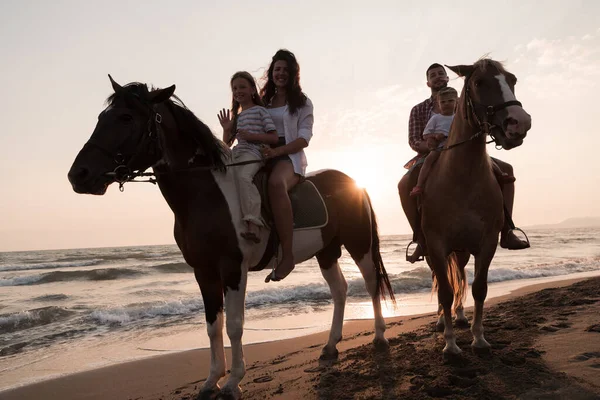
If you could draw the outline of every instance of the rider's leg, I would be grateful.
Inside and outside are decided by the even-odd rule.
[[[501,247],[513,250],[523,249],[529,247],[528,243],[520,239],[512,232],[507,218],[505,217],[504,225],[501,231],[501,236],[500,243]],[[515,191],[515,187],[514,183],[505,183],[502,187],[502,192],[506,209],[511,217],[513,213],[513,208]],[[514,176],[513,168],[510,164],[494,158],[493,160],[502,172],[507,174],[510,176]]]
[[[407,219],[416,237],[415,238],[417,242],[421,241],[420,219],[418,211],[416,198],[409,195],[411,188],[415,185],[421,166],[416,166],[415,168],[404,175],[398,184],[398,191],[402,206]],[[424,251],[419,246],[415,251],[415,253],[419,252],[423,255]]]
[[[282,246],[282,259],[275,270],[275,280],[280,280],[284,278],[294,269],[293,250],[293,213],[288,193],[299,181],[300,176],[294,173],[292,162],[282,160],[276,163],[269,178],[268,189],[271,206],[276,229]]]
[[[423,186],[425,183],[430,172],[432,165],[436,162],[440,155],[440,152],[432,152],[427,155],[418,177],[417,183],[411,192],[411,195],[421,194],[423,191]]]

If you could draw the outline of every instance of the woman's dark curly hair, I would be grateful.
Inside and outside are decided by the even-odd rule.
[[[264,104],[268,105],[276,92],[276,86],[273,77],[273,72],[276,61],[287,61],[289,77],[286,88],[286,100],[290,113],[294,114],[298,108],[302,107],[306,104],[307,98],[300,85],[300,67],[293,53],[285,49],[279,49],[272,58],[271,63],[263,78],[265,83],[260,92],[260,95]]]

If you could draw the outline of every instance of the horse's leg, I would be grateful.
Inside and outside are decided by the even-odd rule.
[[[474,280],[472,284],[472,292],[474,300],[474,315],[471,327],[472,334],[474,339],[471,345],[474,350],[489,350],[491,347],[484,337],[484,331],[482,323],[484,302],[486,298],[488,285],[487,284],[488,270],[497,248],[497,234],[492,236],[492,239],[487,241],[486,245],[482,246],[480,253],[475,256],[475,269]]]
[[[373,341],[373,343],[377,349],[384,349],[390,346],[384,335],[386,328],[386,326],[381,307],[381,301],[378,289],[379,284],[377,278],[376,266],[373,260],[373,247],[360,260],[355,260],[365,281],[366,288],[372,300],[374,315],[375,335]]]
[[[459,272],[460,284],[466,287],[467,283],[467,279],[465,271],[465,267],[470,259],[470,254],[466,252],[458,252],[456,254],[459,268]],[[463,299],[462,297],[458,299],[458,302],[455,306],[455,311],[456,315],[455,324],[458,327],[468,327],[469,323],[467,318],[464,313]]]
[[[444,314],[442,305],[440,299],[439,301],[439,296],[436,292],[436,296],[438,297],[438,309],[437,313],[438,315],[438,319],[436,323],[436,331],[441,332],[445,331],[444,330],[445,325],[444,320]],[[427,257],[426,260],[431,270],[432,274],[432,285],[435,281],[435,274],[429,257]],[[437,286],[437,282],[433,285]]]
[[[230,340],[232,357],[231,364],[230,375],[226,383],[221,390],[221,394],[226,394],[229,398],[238,399],[243,395],[239,384],[244,377],[246,372],[242,341],[245,307],[245,298],[247,282],[247,269],[242,265],[240,279],[235,278],[233,284],[229,283],[230,278],[226,278],[227,285],[225,289],[225,296],[226,324],[227,333]]]
[[[337,344],[342,338],[342,332],[344,315],[348,286],[337,260],[341,255],[341,249],[339,244],[332,243],[316,255],[322,274],[329,286],[334,305],[333,317],[330,332],[329,339],[326,345],[322,350],[321,359],[337,359],[338,355]]]
[[[453,331],[452,320],[452,306],[454,298],[454,291],[448,275],[451,271],[447,271],[447,253],[440,249],[440,246],[429,245],[429,258],[436,277],[438,289],[438,300],[443,308],[444,324],[444,336],[446,344],[443,350],[444,354],[458,354],[462,352],[456,344],[456,339]]]
[[[219,276],[215,274],[204,274],[199,269],[195,269],[195,276],[200,288],[202,294],[205,310],[205,317],[207,325],[207,331],[210,342],[210,367],[209,374],[201,389],[201,393],[205,393],[219,390],[218,382],[226,373],[226,362],[223,341],[223,291],[221,282]]]

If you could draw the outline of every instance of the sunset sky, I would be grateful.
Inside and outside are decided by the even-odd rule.
[[[398,200],[396,184],[404,172],[402,165],[415,154],[407,145],[408,116],[412,106],[429,96],[424,70],[432,63],[469,64],[486,54],[502,62],[519,78],[515,93],[534,122],[523,146],[507,152],[488,147],[490,154],[514,164],[517,188],[514,220],[521,226],[558,222],[569,217],[600,216],[600,164],[597,153],[600,148],[600,3],[593,1],[506,1],[457,3],[445,1],[278,1],[274,0],[236,1],[5,1],[0,2],[1,95],[0,172],[0,251],[173,243],[173,216],[156,187],[148,184],[128,184],[122,194],[114,184],[103,197],[74,194],[66,176],[75,156],[91,134],[111,88],[106,74],[110,73],[121,85],[135,80],[161,87],[177,84],[176,95],[221,137],[216,112],[231,103],[229,80],[234,71],[245,70],[260,78],[276,50],[286,47],[295,53],[301,67],[301,85],[315,105],[314,135],[307,152],[310,171],[328,168],[343,170],[369,189],[383,234],[410,232]],[[460,90],[463,81],[450,72],[450,85]]]

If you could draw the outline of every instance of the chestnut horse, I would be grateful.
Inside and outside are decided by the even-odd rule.
[[[476,258],[472,290],[475,306],[471,329],[474,339],[472,343],[473,350],[489,350],[490,345],[484,338],[482,320],[484,302],[487,295],[487,282],[488,270],[497,248],[499,234],[505,219],[503,198],[500,186],[492,171],[491,160],[486,150],[486,141],[488,135],[495,141],[496,145],[508,150],[521,145],[531,125],[531,118],[515,98],[514,89],[517,79],[498,62],[490,59],[482,59],[471,65],[447,67],[466,80],[446,145],[432,169],[420,198],[420,233],[416,236],[428,255],[426,259],[434,274],[434,289],[437,288],[441,313],[438,327],[443,326],[446,344],[443,354],[457,354],[461,352],[456,343],[452,325],[452,303],[457,311],[457,322],[467,322],[461,308],[467,285],[464,270],[471,254]],[[412,185],[406,185],[400,193],[403,208],[417,207],[409,193]],[[413,168],[408,179],[415,182],[419,170]]]
[[[102,195],[110,184],[117,181],[121,184],[152,166],[160,191],[175,215],[174,236],[186,262],[192,267],[203,297],[211,355],[210,371],[201,391],[202,395],[218,392],[220,396],[237,399],[241,397],[240,382],[246,373],[242,345],[245,299],[248,270],[259,263],[267,246],[269,229],[261,229],[261,244],[251,244],[239,237],[244,228],[234,176],[230,150],[174,95],[175,85],[165,89],[148,90],[146,84],[134,83],[122,87],[110,78],[115,93],[109,97],[107,108],[100,113],[95,130],[76,158],[67,176],[75,192]],[[338,353],[336,346],[341,339],[347,284],[338,263],[343,244],[360,269],[373,303],[375,322],[375,345],[388,346],[384,336],[385,324],[381,310],[380,297],[385,299],[385,291],[394,300],[390,283],[381,258],[375,214],[367,193],[357,187],[352,179],[338,171],[326,170],[307,177],[317,187],[325,201],[329,217],[328,224],[321,228],[300,230],[294,234],[294,260],[298,263],[316,256],[322,273],[331,290],[334,306],[333,317],[329,339],[322,352],[323,358],[336,358]],[[217,383],[227,372],[223,341],[224,308],[227,314],[226,329],[231,342],[232,358],[231,374],[221,391]]]

